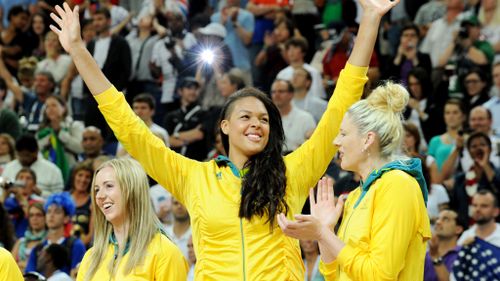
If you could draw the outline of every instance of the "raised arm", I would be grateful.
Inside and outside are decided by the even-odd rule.
[[[200,164],[177,154],[166,147],[164,142],[154,135],[139,117],[135,114],[127,103],[123,94],[119,93],[105,76],[85,47],[84,43],[80,36],[80,31],[78,13],[78,6],[72,11],[65,2],[64,8],[56,6],[56,10],[59,15],[51,14],[53,19],[59,27],[51,26],[52,30],[58,34],[61,45],[70,54],[81,77],[97,101],[100,110],[119,141],[133,158],[140,162],[145,171],[160,184],[167,189],[183,204],[189,206],[186,192],[191,189],[184,188],[186,175],[191,171],[198,170],[192,166]]]
[[[309,190],[323,174],[338,149],[332,144],[339,131],[341,121],[350,106],[360,99],[367,79],[366,75],[382,16],[400,1],[393,1],[387,0],[360,0],[364,10],[358,34],[351,55],[345,68],[340,74],[335,91],[330,100],[328,106],[311,138],[295,151],[285,157],[288,172],[287,176],[290,180],[292,187],[290,191],[291,198],[298,198],[298,205],[302,205],[306,198]]]
[[[86,47],[80,33],[79,12],[79,8],[77,5],[72,11],[67,3],[63,3],[63,9],[59,6],[54,7],[58,14],[51,13],[51,17],[59,27],[59,28],[52,25],[50,27],[59,37],[59,41],[64,49],[71,57],[79,73],[92,94],[93,95],[97,95],[112,87],[111,83],[105,76]]]

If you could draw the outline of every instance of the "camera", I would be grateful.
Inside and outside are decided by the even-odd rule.
[[[7,190],[8,189],[12,187],[20,187],[24,188],[25,186],[25,182],[23,181],[11,181],[3,177],[0,177],[0,187]]]
[[[463,25],[462,25],[459,30],[458,34],[458,38],[463,39],[467,39],[469,36],[468,27]]]

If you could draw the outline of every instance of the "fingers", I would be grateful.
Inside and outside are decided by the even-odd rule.
[[[341,214],[344,206],[345,196],[346,195],[340,195],[338,199],[335,208],[338,213]]]
[[[314,188],[310,188],[309,194],[310,206],[312,210],[313,205],[317,204],[316,203],[315,195],[314,192]]]
[[[55,14],[53,13],[51,13],[50,16],[59,27],[61,27],[63,22],[63,20]]]
[[[324,177],[321,180],[321,200],[323,201],[327,201],[328,199],[328,188],[327,179],[328,178]]]
[[[333,186],[334,182],[333,178],[328,177],[327,180],[327,188],[328,200],[333,200],[334,198],[334,190]]]
[[[61,30],[60,30],[53,25],[50,25],[49,28],[55,33],[59,36],[61,32]]]

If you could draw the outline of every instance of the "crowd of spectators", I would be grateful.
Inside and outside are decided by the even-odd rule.
[[[217,124],[222,106],[230,95],[244,87],[256,87],[268,94],[279,110],[286,138],[284,152],[293,151],[309,138],[326,108],[338,77],[350,54],[356,35],[360,13],[355,0],[145,0],[66,0],[70,6],[80,5],[82,35],[87,47],[108,79],[123,93],[133,110],[169,148],[192,159],[206,161],[225,154]],[[447,280],[461,265],[459,252],[477,237],[500,248],[499,202],[500,198],[500,2],[496,0],[402,0],[383,20],[377,45],[370,62],[364,96],[387,78],[406,86],[411,98],[404,113],[406,138],[400,153],[421,159],[429,193],[428,214],[434,231],[426,259],[424,280]],[[49,15],[62,0],[0,0],[0,206],[0,245],[11,252],[27,279],[55,276],[53,280],[70,280],[76,276],[79,263],[86,249],[92,246],[93,220],[90,191],[94,169],[102,162],[115,157],[130,157],[111,131],[68,55],[64,53],[56,34],[48,29],[51,22]],[[192,247],[189,213],[167,191],[150,179],[153,207],[168,233],[193,268],[196,258]],[[340,170],[337,159],[333,159],[326,174],[335,180],[335,196],[347,193],[359,186],[360,176]],[[306,280],[323,280],[317,269],[319,254],[315,241],[301,241],[306,269]]]

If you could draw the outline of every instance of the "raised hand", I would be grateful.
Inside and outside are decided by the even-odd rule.
[[[379,15],[380,17],[387,13],[392,8],[399,3],[399,0],[393,0],[395,1],[387,0],[361,0],[359,1],[363,9],[363,13],[373,13]]]
[[[77,5],[72,11],[67,3],[64,3],[62,9],[58,4],[55,8],[58,15],[51,13],[50,16],[58,26],[50,25],[50,29],[58,35],[60,43],[66,52],[70,53],[72,48],[80,44],[84,44],[80,33],[79,12],[79,8]]]
[[[279,214],[277,220],[280,227],[285,234],[294,238],[306,240],[320,240],[325,235],[329,235],[333,232],[333,228],[336,224],[342,213],[344,202],[342,195],[336,203],[335,203],[333,191],[333,180],[325,177],[318,182],[317,195],[316,200],[314,194],[314,189],[310,189],[310,197],[311,215],[295,215],[296,222],[288,220],[284,214]]]

